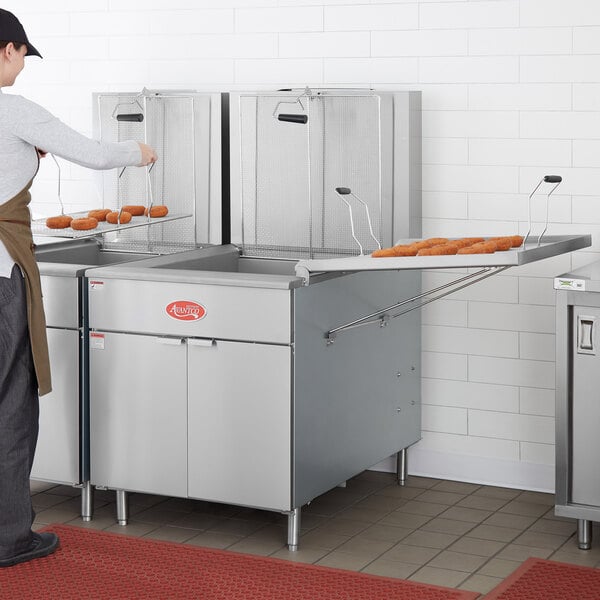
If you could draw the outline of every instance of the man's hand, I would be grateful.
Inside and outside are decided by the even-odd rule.
[[[152,147],[143,143],[138,143],[140,148],[141,154],[141,163],[137,166],[146,166],[155,162],[158,160],[158,156]]]

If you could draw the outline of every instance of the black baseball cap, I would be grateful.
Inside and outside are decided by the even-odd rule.
[[[0,40],[7,42],[11,42],[24,43],[27,47],[26,55],[34,55],[43,58],[39,52],[29,41],[22,25],[14,14],[4,9],[0,9]]]

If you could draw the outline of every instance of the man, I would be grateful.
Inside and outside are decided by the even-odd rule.
[[[40,106],[20,96],[3,94],[2,88],[12,86],[25,64],[25,56],[42,56],[29,41],[23,27],[15,15],[0,8],[0,567],[7,567],[52,554],[60,544],[54,533],[38,533],[31,530],[34,517],[29,488],[29,481],[38,435],[39,397],[51,391],[50,371],[39,273],[35,260],[30,223],[29,203],[31,199],[29,189],[37,172],[40,158],[49,152],[88,168],[103,169],[137,165],[145,166],[158,160],[156,154],[150,146],[132,141],[111,144],[98,142],[81,135],[64,124]]]

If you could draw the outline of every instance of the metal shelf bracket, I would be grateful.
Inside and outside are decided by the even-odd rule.
[[[424,306],[434,301],[442,298],[499,273],[509,268],[509,266],[501,266],[497,267],[486,267],[445,284],[371,313],[353,321],[346,323],[328,331],[323,335],[327,345],[333,345],[339,333],[378,322],[381,328],[386,327],[391,320]],[[408,306],[399,312],[392,312],[398,309]]]

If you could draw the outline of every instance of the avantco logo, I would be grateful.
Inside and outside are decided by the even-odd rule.
[[[202,319],[206,314],[206,309],[201,304],[191,301],[180,300],[169,303],[166,307],[165,310],[168,316],[175,319],[183,321],[194,321]]]

